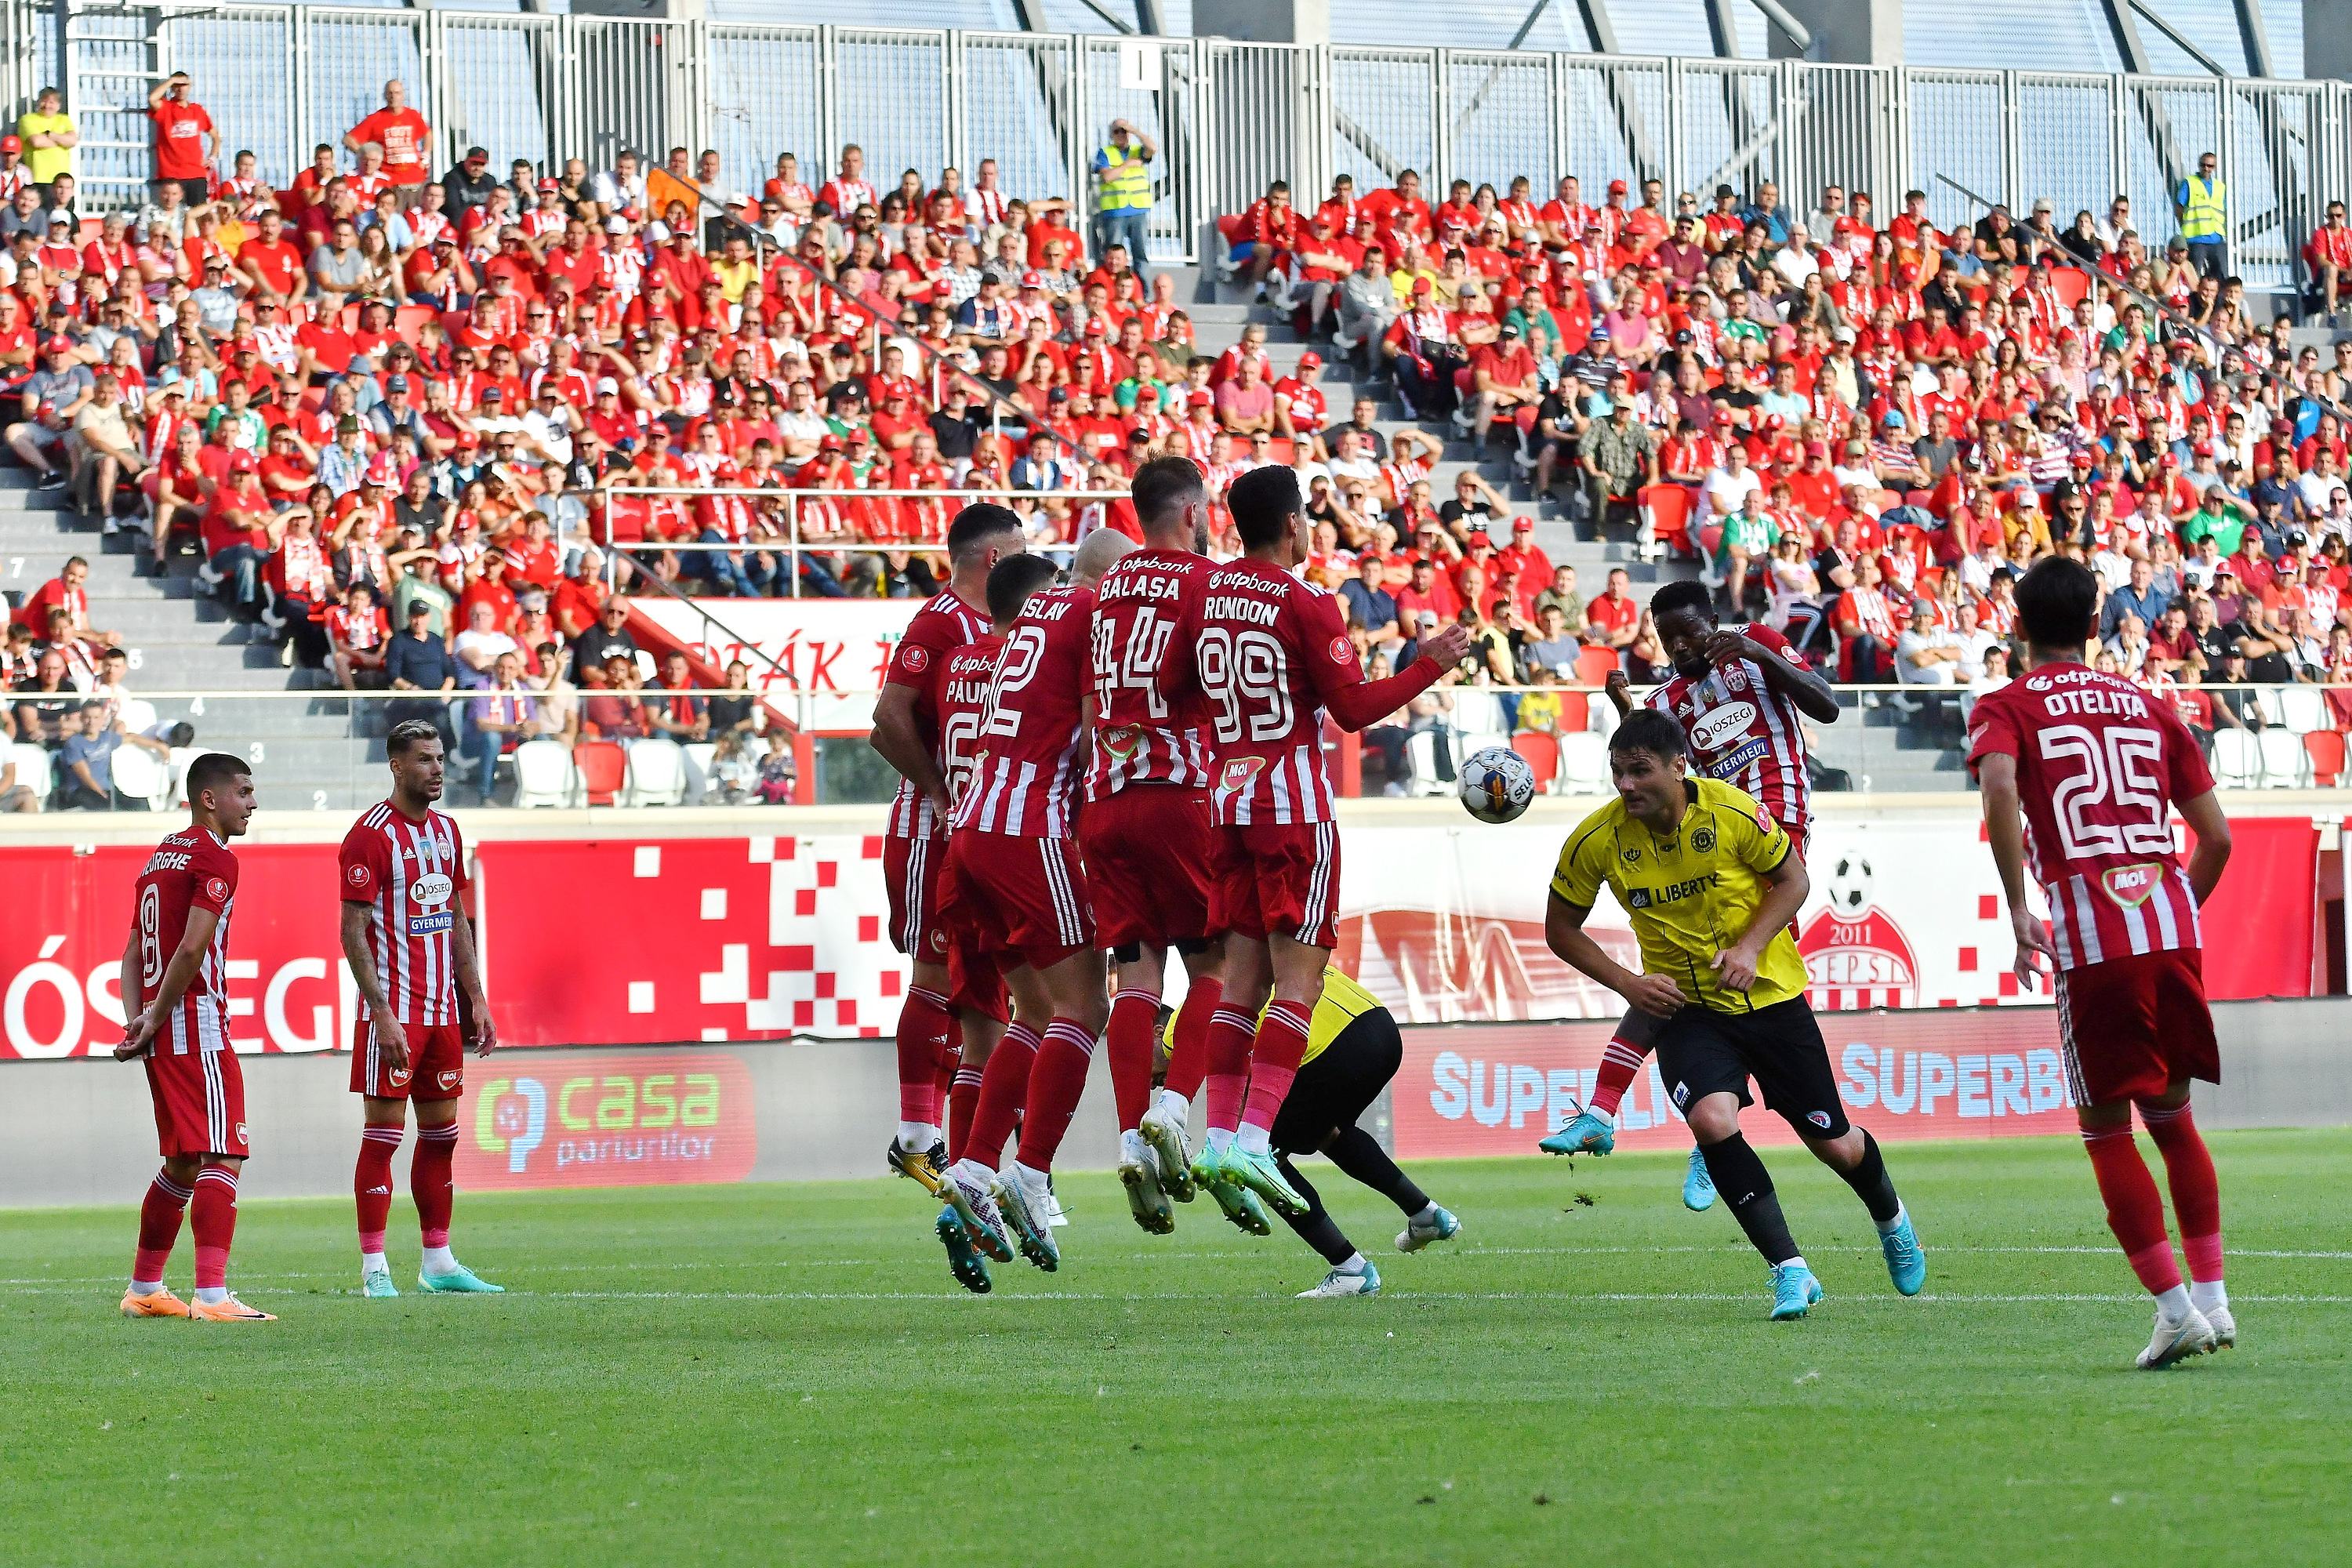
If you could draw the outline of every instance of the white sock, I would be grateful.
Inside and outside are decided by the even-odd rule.
[[[1409,1223],[1415,1225],[1433,1225],[1439,1207],[1432,1201],[1424,1205],[1423,1208],[1409,1216]]]
[[[230,1292],[224,1287],[197,1288],[194,1292],[195,1299],[200,1304],[215,1305],[229,1300]]]
[[[1801,1269],[1807,1268],[1805,1261],[1801,1255],[1791,1258],[1778,1267],[1798,1268]]]
[[[901,1121],[898,1135],[898,1147],[903,1152],[919,1153],[928,1152],[939,1140],[939,1129],[934,1125],[922,1122]]]
[[[1232,1146],[1235,1136],[1232,1131],[1212,1128],[1205,1134],[1207,1149],[1213,1153],[1222,1154]]]
[[[2213,1309],[2228,1310],[2228,1296],[2222,1279],[2192,1281],[2189,1289],[2190,1303],[2201,1313],[2210,1313]]]
[[[1907,1211],[1898,1202],[1898,1211],[1896,1215],[1885,1222],[1873,1222],[1881,1236],[1891,1234],[1903,1224],[1907,1215]]]
[[[152,1296],[164,1289],[164,1283],[161,1279],[151,1281],[133,1279],[130,1282],[130,1289],[132,1294],[140,1296]]]
[[[1351,1254],[1348,1259],[1336,1266],[1334,1271],[1339,1273],[1349,1275],[1361,1275],[1366,1269],[1369,1264],[1359,1250]]]
[[[977,1186],[982,1193],[986,1191],[995,1173],[983,1163],[969,1155],[956,1162],[950,1173],[960,1178],[967,1184]]]
[[[1009,1167],[1010,1173],[1020,1184],[1025,1195],[1037,1202],[1044,1203],[1048,1192],[1049,1173],[1024,1164],[1016,1160]]]
[[[2160,1317],[2164,1321],[2177,1323],[2186,1317],[2191,1307],[2191,1300],[2187,1289],[2177,1285],[2155,1296]]]
[[[386,1255],[380,1251],[362,1254],[362,1276],[379,1274],[389,1276],[390,1271]]]
[[[1246,1123],[1235,1133],[1235,1142],[1244,1152],[1254,1154],[1270,1154],[1270,1140],[1267,1129]]]
[[[423,1272],[436,1274],[452,1273],[459,1267],[451,1248],[444,1246],[424,1247],[421,1267]]]
[[[1190,1100],[1174,1091],[1163,1088],[1158,1094],[1156,1108],[1163,1119],[1171,1121],[1181,1128],[1189,1116]]]

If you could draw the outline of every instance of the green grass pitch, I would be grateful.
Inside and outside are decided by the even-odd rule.
[[[2352,1131],[2217,1135],[2242,1348],[2156,1376],[2127,1370],[2150,1313],[2105,1230],[2088,1168],[2071,1139],[1889,1147],[1889,1161],[1932,1257],[1928,1296],[1896,1299],[1852,1194],[1795,1150],[1768,1150],[1798,1237],[1830,1294],[1806,1322],[1769,1323],[1763,1271],[1724,1213],[1685,1214],[1675,1158],[1424,1163],[1414,1173],[1465,1222],[1459,1243],[1399,1258],[1396,1213],[1323,1164],[1308,1167],[1389,1285],[1376,1300],[1296,1302],[1323,1266],[1287,1233],[1244,1238],[1196,1202],[1167,1239],[1141,1235],[1108,1175],[1069,1177],[1062,1272],[1003,1266],[987,1300],[955,1289],[908,1182],[460,1197],[457,1248],[508,1297],[358,1299],[347,1202],[246,1203],[232,1280],[280,1323],[219,1327],[113,1315],[134,1237],[132,1210],[5,1211],[6,1548],[9,1563],[2341,1563],[2352,1466]],[[414,1213],[394,1206],[394,1265],[414,1277]],[[184,1231],[172,1280],[184,1294],[191,1246]]]

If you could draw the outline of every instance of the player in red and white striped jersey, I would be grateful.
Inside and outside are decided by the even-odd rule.
[[[1231,1212],[1235,1188],[1245,1188],[1292,1214],[1307,1206],[1275,1165],[1267,1132],[1299,1065],[1336,933],[1340,852],[1321,739],[1326,713],[1346,731],[1360,731],[1432,685],[1468,650],[1467,631],[1451,626],[1423,640],[1418,659],[1399,674],[1368,684],[1349,637],[1339,599],[1295,575],[1313,546],[1295,470],[1269,465],[1241,476],[1227,499],[1245,551],[1242,558],[1214,570],[1175,632],[1175,645],[1192,653],[1163,667],[1160,687],[1171,700],[1196,689],[1208,700],[1215,756],[1213,929],[1226,933],[1223,998],[1208,1034],[1206,1143],[1192,1170]],[[1257,1012],[1271,985],[1273,1000],[1261,1023]]]
[[[1644,705],[1670,714],[1684,731],[1697,771],[1738,788],[1766,808],[1787,833],[1801,861],[1808,849],[1812,818],[1802,721],[1834,722],[1839,712],[1833,689],[1776,630],[1760,625],[1720,628],[1708,589],[1694,581],[1664,584],[1653,595],[1649,609],[1675,675],[1649,694]],[[1605,1048],[1588,1106],[1538,1144],[1547,1152],[1607,1154],[1613,1144],[1613,1121],[1624,1094],[1650,1054],[1664,1018],[1630,1007]],[[1694,1146],[1684,1183],[1684,1202],[1696,1212],[1712,1205],[1716,1194],[1703,1157]],[[1630,688],[1622,669],[1607,678],[1606,693],[1622,715],[1631,711]]]
[[[117,1059],[144,1058],[163,1164],[145,1195],[132,1273],[121,1309],[124,1316],[194,1318],[215,1321],[275,1321],[238,1301],[226,1287],[226,1262],[235,1230],[237,1174],[249,1151],[240,1067],[227,1039],[227,946],[239,868],[226,841],[244,834],[256,804],[248,765],[226,752],[196,757],[185,775],[192,823],[162,841],[135,884],[133,927],[121,963],[120,987],[128,1026]],[[167,1289],[163,1277],[185,1210],[192,1208],[195,1245],[195,1301],[184,1302]]]
[[[1100,576],[1133,542],[1121,534],[1097,530],[1076,552],[1069,586],[1051,587],[1051,563],[1027,556],[1002,562],[991,573],[988,592],[992,621],[1005,635],[975,739],[972,774],[956,803],[940,918],[956,936],[996,962],[1013,997],[1016,1021],[987,1061],[970,1138],[944,1194],[966,1222],[979,1217],[974,1191],[986,1191],[1032,1262],[1049,1270],[1057,1266],[1048,1182],[1055,1156],[1075,1112],[1108,1011],[1105,969],[1074,834],[1077,786],[1087,744],[1092,612]],[[1148,1092],[1151,1058],[1145,1054],[1138,1086],[1133,1061],[1113,1061],[1114,1077],[1136,1100]],[[995,1169],[1018,1112],[1022,1130],[1018,1159]]]
[[[1173,1227],[1164,1195],[1189,1203],[1194,1195],[1186,1125],[1191,1100],[1204,1081],[1208,1029],[1223,995],[1222,942],[1210,927],[1211,868],[1214,844],[1206,698],[1195,688],[1170,697],[1159,689],[1162,671],[1190,653],[1174,634],[1215,569],[1197,546],[1206,537],[1213,502],[1200,468],[1185,457],[1164,457],[1140,465],[1129,484],[1144,547],[1122,557],[1105,574],[1097,593],[1092,641],[1094,752],[1078,828],[1100,940],[1111,952],[1118,978],[1106,1037],[1122,1137],[1119,1173],[1139,1225],[1158,1233]],[[1148,1109],[1150,1070],[1170,947],[1181,952],[1188,976],[1162,1090]],[[1122,1063],[1142,1062],[1143,1090],[1130,1099]]]
[[[470,884],[457,824],[434,807],[444,788],[445,759],[441,736],[430,721],[414,720],[394,725],[385,743],[393,786],[389,798],[363,813],[341,845],[339,882],[341,945],[362,1005],[353,1033],[351,1090],[363,1097],[363,1131],[353,1179],[365,1296],[397,1297],[384,1253],[394,1156],[404,1136],[410,1100],[415,1101],[419,1141],[409,1170],[424,1252],[417,1283],[428,1292],[498,1293],[457,1260],[447,1243],[454,1196],[452,1173],[466,1046],[486,1058],[498,1043],[471,931],[459,900]]]
[[[2058,1026],[2070,1090],[2111,1227],[2137,1276],[2156,1300],[2156,1332],[2137,1363],[2149,1370],[2236,1342],[2223,1277],[2220,1199],[2212,1163],[2190,1116],[2191,1079],[2219,1082],[2219,1052],[2201,977],[2200,905],[2212,895],[2230,857],[2231,833],[2199,744],[2170,705],[2081,662],[2098,609],[2098,585],[2089,568],[2061,556],[2036,563],[2015,586],[2028,672],[1979,700],[1971,712],[1969,762],[1979,779],[1989,842],[2001,879],[2017,944],[2016,974],[2031,987],[2045,956],[2054,965]],[[2162,1200],[2131,1136],[2134,1104],[2163,1158],[2191,1279],[2184,1288],[2165,1224]],[[2177,858],[2170,813],[2177,806],[2197,838],[2187,868]],[[2029,867],[2051,912],[2048,927],[2032,911],[2025,888]]]
[[[939,681],[950,653],[987,633],[986,583],[996,562],[1024,550],[1024,525],[1008,508],[982,502],[962,508],[948,529],[948,587],[919,609],[888,661],[869,742],[902,779],[890,806],[883,854],[891,942],[912,962],[908,987],[896,1030],[901,1121],[885,1158],[892,1170],[918,1180],[927,1193],[938,1193],[947,1153],[940,1134],[944,1110],[957,1116],[956,1095],[969,1100],[977,1087],[958,1081],[958,1071],[980,1068],[993,1044],[997,1026],[975,996],[956,996],[948,936],[936,921],[937,886],[945,863],[950,799],[938,709]],[[950,1045],[950,1029],[960,1027],[961,1050]]]

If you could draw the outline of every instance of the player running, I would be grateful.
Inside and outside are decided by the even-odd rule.
[[[1812,816],[1802,720],[1834,722],[1839,711],[1833,689],[1779,633],[1757,623],[1728,630],[1719,627],[1711,594],[1697,582],[1675,582],[1659,588],[1650,602],[1654,622],[1676,674],[1648,695],[1644,705],[1675,719],[1701,773],[1733,784],[1763,805],[1790,837],[1801,863],[1808,850]],[[1624,1094],[1653,1048],[1662,1019],[1630,1007],[1608,1042],[1589,1104],[1538,1146],[1550,1153],[1606,1155],[1613,1149],[1614,1119]],[[1694,1146],[1683,1186],[1684,1203],[1695,1212],[1709,1208],[1717,1199],[1706,1161]],[[1604,688],[1622,718],[1633,710],[1627,677],[1612,669]]]
[[[394,1157],[404,1139],[411,1100],[415,1101],[418,1140],[410,1168],[411,1189],[421,1229],[420,1289],[431,1293],[499,1293],[504,1288],[484,1281],[457,1261],[447,1242],[454,1201],[453,1168],[466,1045],[486,1058],[498,1043],[471,931],[458,901],[470,884],[457,825],[433,806],[444,793],[444,744],[431,721],[413,719],[393,726],[385,743],[393,786],[389,798],[363,813],[343,840],[340,853],[341,942],[362,1006],[354,1032],[351,1090],[363,1097],[364,1127],[353,1181],[365,1297],[397,1298],[384,1250]]]
[[[1313,546],[1294,470],[1269,465],[1245,472],[1228,489],[1227,505],[1244,543],[1244,557],[1214,569],[1173,637],[1192,656],[1168,660],[1159,680],[1171,700],[1197,689],[1208,700],[1214,745],[1212,929],[1226,932],[1223,996],[1206,1034],[1206,1143],[1192,1167],[1195,1183],[1245,1187],[1286,1213],[1304,1213],[1309,1205],[1283,1174],[1273,1155],[1269,1131],[1307,1048],[1312,1015],[1336,938],[1341,855],[1321,736],[1326,714],[1347,731],[1360,731],[1434,684],[1468,649],[1468,632],[1450,626],[1423,640],[1419,658],[1402,672],[1368,684],[1349,637],[1339,600],[1294,574]],[[1271,986],[1274,1000],[1259,1022],[1256,1011]]]
[[[947,531],[950,583],[917,611],[888,660],[868,742],[901,776],[889,810],[884,856],[891,942],[912,963],[908,988],[897,1026],[900,1126],[885,1156],[890,1168],[939,1195],[948,1152],[940,1135],[943,1108],[950,1121],[961,1118],[978,1097],[979,1076],[1001,1027],[979,996],[957,995],[947,937],[936,922],[937,885],[944,863],[950,803],[937,697],[938,678],[949,653],[987,633],[986,584],[992,566],[1024,549],[1023,521],[1006,507],[982,502],[963,507]],[[950,1045],[951,1026],[961,1035],[961,1051]]]
[[[1915,1296],[1926,1280],[1926,1262],[1873,1136],[1847,1122],[1821,1032],[1806,1000],[1806,973],[1787,925],[1810,891],[1809,877],[1785,829],[1750,796],[1719,780],[1686,778],[1684,730],[1666,713],[1646,709],[1627,716],[1610,739],[1610,764],[1618,799],[1591,815],[1572,833],[1559,858],[1547,908],[1546,941],[1559,958],[1662,1021],[1654,1041],[1673,1101],[1685,1115],[1714,1183],[1771,1271],[1775,1321],[1801,1317],[1823,1294],[1790,1236],[1767,1169],[1739,1131],[1750,1076],[1762,1087],[1766,1102],[1861,1197],[1879,1233],[1888,1270],[1899,1293]],[[1645,972],[1636,974],[1613,961],[1582,928],[1604,881],[1632,918]]]
[[[944,928],[996,963],[1013,996],[1018,1029],[1008,1029],[983,1069],[971,1134],[945,1194],[961,1219],[978,1219],[971,1191],[984,1182],[1025,1258],[1043,1270],[1058,1268],[1049,1184],[1052,1163],[1077,1107],[1108,1009],[1106,973],[1074,835],[1088,731],[1084,721],[1096,584],[1130,542],[1107,530],[1092,535],[1076,551],[1068,586],[1050,587],[1051,563],[1024,558],[1000,563],[988,582],[992,617],[1013,611],[972,749],[971,773],[955,802],[939,918]],[[1019,1154],[998,1172],[991,1169],[1011,1134],[1016,1110],[1020,1121]],[[1139,1098],[1149,1091],[1150,1063],[1146,1057]]]
[[[2112,1230],[2141,1283],[2156,1299],[2155,1332],[2136,1364],[2149,1371],[2236,1342],[2224,1282],[2220,1201],[2214,1167],[2190,1115],[2191,1079],[2219,1082],[2218,1047],[2201,978],[2200,907],[2213,893],[2231,853],[2231,832],[2200,747],[2170,705],[2082,663],[2098,605],[2096,579],[2080,563],[2054,556],[2034,565],[2015,586],[2027,673],[1979,700],[1971,714],[1969,761],[1982,787],[1984,818],[2018,945],[2014,972],[2031,988],[2046,955],[2054,966],[2058,1024],[2072,1099]],[[2163,1158],[2191,1280],[2184,1289],[2165,1225],[2162,1201],[2131,1136],[2134,1104]],[[2197,839],[2185,873],[2176,856],[2169,810],[2177,805]],[[2048,926],[2032,911],[2024,875],[2027,865],[2051,914]]]
[[[142,1202],[136,1255],[121,1310],[125,1317],[189,1318],[207,1321],[270,1321],[275,1316],[245,1306],[226,1286],[226,1267],[236,1226],[237,1177],[249,1151],[240,1064],[228,1045],[226,988],[229,925],[240,871],[226,842],[245,833],[257,801],[247,763],[216,752],[195,758],[185,775],[191,825],[162,840],[135,885],[133,923],[121,964],[120,989],[128,1024],[116,1059],[144,1058],[163,1163]],[[185,1210],[191,1210],[195,1249],[194,1302],[182,1301],[163,1279]]]
[[[1091,704],[1094,744],[1078,830],[1100,942],[1111,951],[1118,980],[1106,1038],[1121,1138],[1118,1170],[1139,1226],[1163,1235],[1174,1228],[1169,1198],[1189,1203],[1194,1196],[1186,1121],[1204,1074],[1208,1029],[1222,997],[1222,942],[1210,935],[1208,868],[1214,832],[1204,701],[1197,689],[1171,699],[1158,689],[1162,668],[1185,653],[1172,634],[1215,568],[1195,547],[1213,509],[1202,471],[1187,458],[1161,458],[1139,466],[1129,486],[1144,546],[1121,557],[1102,577],[1093,616]],[[1181,953],[1188,979],[1164,1085],[1154,1100],[1150,1086],[1153,1044],[1171,947]],[[1265,1235],[1270,1227],[1255,1194],[1225,1183],[1222,1194],[1244,1206],[1227,1212],[1243,1228]]]

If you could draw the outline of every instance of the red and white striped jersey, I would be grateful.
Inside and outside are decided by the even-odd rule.
[[[937,688],[937,715],[940,731],[940,764],[951,800],[961,802],[969,789],[973,771],[974,749],[987,710],[999,657],[1006,640],[992,631],[948,654]]]
[[[1753,797],[1801,843],[1810,839],[1810,784],[1801,716],[1793,702],[1769,687],[1758,660],[1778,657],[1801,668],[1811,668],[1779,632],[1759,624],[1738,628],[1758,646],[1757,656],[1726,668],[1713,667],[1696,682],[1678,674],[1651,692],[1645,705],[1673,715],[1688,737],[1697,770]]]
[[[1176,635],[1176,647],[1192,648],[1192,659],[1171,660],[1161,687],[1171,698],[1194,686],[1206,697],[1215,756],[1213,792],[1214,820],[1220,826],[1312,824],[1333,819],[1333,792],[1321,749],[1326,704],[1334,691],[1363,683],[1362,668],[1346,633],[1344,612],[1338,598],[1267,563],[1244,558],[1213,569]]]
[[[944,774],[947,762],[941,751],[937,703],[938,685],[950,652],[987,634],[990,623],[985,611],[968,605],[950,588],[937,595],[918,610],[894,650],[884,676],[884,684],[907,686],[915,689],[914,717],[918,733]],[[903,778],[892,800],[887,833],[895,837],[945,837],[948,825],[936,815],[929,799]]]
[[[1162,782],[1199,789],[1211,784],[1204,702],[1197,689],[1169,697],[1160,690],[1159,676],[1170,655],[1177,625],[1215,569],[1204,555],[1145,548],[1130,552],[1107,571],[1097,591],[1092,629],[1092,681],[1097,713],[1093,758],[1085,781],[1087,800],[1106,799],[1132,783]]]
[[[955,801],[952,827],[1028,837],[1066,838],[1075,830],[1076,789],[1085,766],[1082,702],[1087,692],[1094,589],[1072,585],[1033,593],[1005,637],[973,747],[971,782]]]
[[[142,997],[153,995],[184,935],[192,910],[203,907],[219,917],[198,972],[187,986],[173,1015],[156,1034],[155,1051],[173,1055],[218,1051],[227,1047],[226,984],[230,917],[238,879],[238,864],[223,841],[209,829],[194,824],[161,841],[135,884],[134,908]]]
[[[2170,814],[2173,805],[2208,794],[2215,785],[2199,745],[2172,707],[2122,679],[2071,662],[2042,666],[1979,699],[1971,711],[1969,762],[1972,771],[1986,755],[2015,757],[2031,874],[2045,893],[2060,969],[2072,970],[2126,956],[2202,947],[2197,904],[2177,855]]]
[[[462,914],[457,900],[469,885],[459,831],[451,817],[430,808],[423,820],[410,818],[387,800],[364,813],[343,840],[340,855],[341,900],[371,904],[367,948],[396,1021],[428,1026],[459,1024],[454,956],[454,926]],[[367,1001],[361,998],[362,1016],[370,1016]]]

